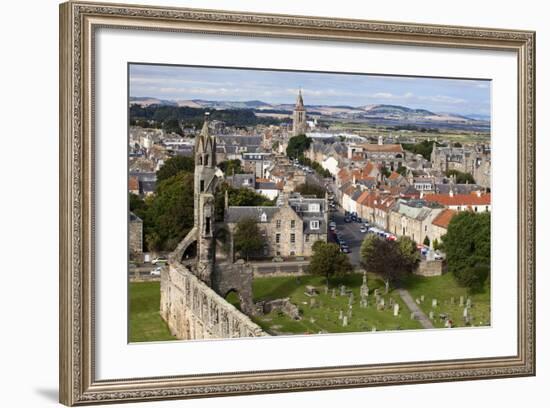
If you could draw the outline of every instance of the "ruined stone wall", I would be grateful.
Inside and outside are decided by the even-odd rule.
[[[413,273],[420,276],[430,277],[433,276],[439,276],[443,274],[444,270],[444,263],[440,260],[422,260],[419,264],[417,269]]]
[[[172,333],[179,339],[198,339],[221,338],[254,337],[268,335],[247,316],[239,311],[194,275],[182,264],[175,263],[161,272],[161,301],[160,310],[162,318],[166,321]]]

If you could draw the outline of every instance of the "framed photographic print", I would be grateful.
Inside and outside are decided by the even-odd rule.
[[[154,400],[535,375],[535,32],[143,6],[69,2],[60,6],[60,399],[65,405]]]

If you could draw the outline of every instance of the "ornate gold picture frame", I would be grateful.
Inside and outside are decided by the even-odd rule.
[[[462,380],[514,377],[535,375],[535,32],[526,31],[337,19],[281,15],[256,14],[222,11],[92,3],[70,2],[60,5],[60,401],[67,405],[251,394]],[[370,43],[384,45],[419,46],[513,52],[517,57],[517,160],[518,164],[517,185],[517,265],[509,265],[517,270],[517,352],[512,355],[475,358],[379,364],[366,364],[270,370],[157,377],[98,379],[96,375],[95,312],[95,195],[97,187],[95,176],[95,32],[101,28],[155,32],[197,33],[249,37],[332,41],[336,43]]]

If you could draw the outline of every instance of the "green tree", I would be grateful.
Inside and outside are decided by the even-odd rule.
[[[337,244],[318,241],[313,244],[313,252],[308,269],[308,273],[325,277],[328,285],[329,279],[334,276],[342,276],[352,271],[352,266],[347,255],[341,252]]]
[[[427,235],[426,237],[425,235],[424,241],[423,239],[423,244],[426,246],[430,246],[430,240]]]
[[[232,160],[227,160],[222,162],[218,164],[218,167],[223,171],[226,176],[236,174],[240,174],[244,173],[243,169],[242,169],[240,160],[236,159]]]
[[[463,271],[461,275],[461,279],[464,285],[469,288],[470,292],[479,292],[483,291],[484,286],[490,274],[490,268],[486,265],[476,265],[478,266],[468,268]]]
[[[231,206],[273,206],[274,202],[266,197],[250,189],[243,187],[236,189],[228,186],[229,204]]]
[[[159,250],[169,251],[173,250],[193,226],[193,208],[194,204],[193,189],[193,174],[185,172],[181,172],[176,175],[160,182],[157,186],[156,195],[146,200],[147,210],[144,215],[144,228],[145,240],[149,250]]]
[[[389,289],[389,286],[397,284],[405,277],[409,269],[409,263],[403,256],[398,243],[394,241],[388,241],[375,235],[369,235],[362,243],[360,251],[363,265],[367,271],[373,272],[377,274],[384,280],[386,288],[386,293]]]
[[[297,159],[299,156],[303,155],[304,151],[308,149],[311,143],[312,139],[307,137],[306,135],[300,135],[290,138],[289,140],[286,151],[287,156],[292,159]]]
[[[442,146],[439,143],[427,140],[414,144],[405,144],[407,143],[401,144],[403,148],[415,154],[421,154],[426,160],[430,160],[432,151],[433,149],[434,143],[438,146]]]
[[[326,193],[325,189],[315,184],[307,183],[299,185],[295,188],[295,190],[303,195],[307,195],[314,196],[318,198],[324,198]]]
[[[183,136],[183,132],[178,119],[174,117],[170,117],[162,123],[162,128],[168,133],[175,133],[180,135]]]
[[[461,285],[473,288],[478,285],[479,282],[472,278],[471,274],[482,271],[481,267],[490,268],[491,251],[490,232],[491,228],[490,221],[490,212],[479,213],[464,211],[454,216],[451,220],[447,230],[447,234],[442,237],[443,245],[446,255],[449,272],[453,273],[457,280]]]
[[[468,183],[471,184],[475,184],[475,180],[472,175],[473,174],[463,172],[456,170],[449,170],[446,172],[446,176],[449,177],[453,176],[456,177],[456,183],[459,184],[464,184]]]
[[[162,167],[156,172],[157,183],[163,182],[162,181],[174,176],[183,171],[185,172],[194,173],[194,159],[189,157],[179,156],[175,156],[166,160]]]
[[[416,242],[410,238],[406,236],[402,236],[397,239],[397,243],[402,260],[402,264],[407,272],[412,272],[417,266],[420,260],[420,255],[417,246]]]
[[[433,248],[434,250],[438,250],[441,249],[441,245],[438,239],[437,238],[433,240]]]
[[[391,172],[389,168],[385,166],[382,166],[380,169],[381,174],[385,177],[389,177],[391,174]]]
[[[263,248],[263,244],[264,240],[256,221],[252,218],[244,218],[237,223],[236,230],[234,236],[234,242],[235,250],[245,257],[247,261],[251,255],[254,255]]]
[[[129,193],[129,207],[130,211],[137,215],[138,217],[143,218],[147,208],[145,201],[142,198],[135,194],[131,193]]]
[[[399,174],[404,177],[406,176],[407,172],[407,168],[404,166],[399,166],[396,171]]]

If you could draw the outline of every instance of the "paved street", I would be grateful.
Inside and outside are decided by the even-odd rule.
[[[348,245],[351,252],[349,255],[351,263],[355,266],[360,266],[360,246],[366,234],[359,231],[361,224],[356,222],[348,223],[344,222],[344,215],[339,208],[339,211],[331,212],[330,220],[336,222],[338,231],[342,233],[344,239]],[[335,241],[335,235],[331,232],[328,239],[333,242]]]

